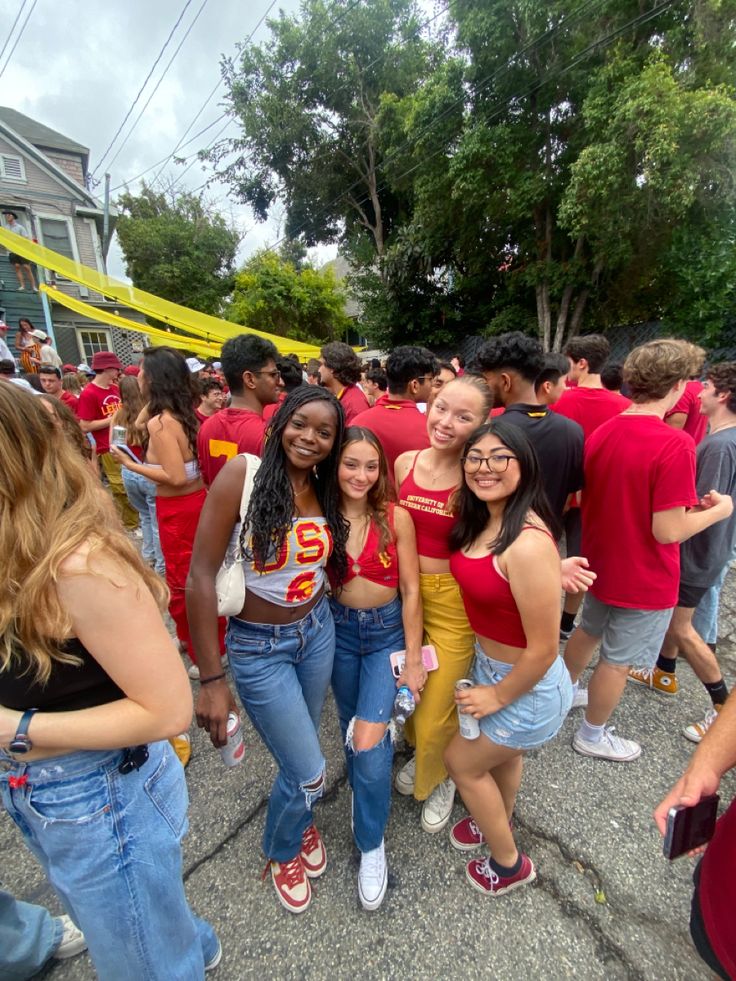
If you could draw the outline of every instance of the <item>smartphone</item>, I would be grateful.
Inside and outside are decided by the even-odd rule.
[[[117,449],[127,454],[132,461],[136,463],[140,463],[141,462],[129,446],[125,444],[114,443]]]
[[[436,670],[439,665],[436,650],[434,645],[424,645],[421,650],[424,667],[428,671]],[[400,676],[404,666],[406,651],[402,650],[390,654],[390,662],[393,675],[397,680]]]
[[[680,805],[669,808],[666,831],[663,847],[664,856],[672,860],[707,843],[712,838],[716,822],[719,800],[719,794],[713,794],[702,798],[697,804],[690,806]]]

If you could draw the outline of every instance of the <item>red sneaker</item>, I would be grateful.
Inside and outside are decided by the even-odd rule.
[[[300,856],[306,875],[310,878],[318,878],[325,871],[327,860],[326,851],[317,827],[313,823],[305,831],[302,837]]]
[[[300,913],[308,907],[311,901],[311,887],[299,854],[289,861],[281,863],[276,861],[270,861],[271,876],[279,900],[285,908],[294,913]]]
[[[472,817],[468,816],[455,824],[451,830],[450,835],[450,842],[457,849],[461,851],[470,851],[479,847],[485,843],[485,838]]]
[[[491,867],[489,858],[470,861],[466,867],[466,875],[472,886],[480,892],[488,896],[499,896],[536,879],[536,871],[530,859],[522,852],[521,857],[522,861],[520,870],[512,877],[500,877]]]

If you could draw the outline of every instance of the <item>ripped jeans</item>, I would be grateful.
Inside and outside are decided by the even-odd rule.
[[[325,761],[318,739],[320,717],[332,670],[334,651],[334,626],[327,599],[323,597],[304,618],[291,624],[277,625],[248,622],[232,617],[228,621],[226,647],[231,671],[241,701],[251,721],[278,765],[279,771],[270,795],[263,838],[263,851],[269,859],[281,862],[292,860],[300,852],[302,835],[312,822],[312,805],[325,791]]]
[[[396,684],[391,672],[389,654],[405,647],[400,600],[396,598],[385,606],[369,609],[351,609],[334,600],[330,601],[335,623],[335,654],[332,681],[345,748],[349,781],[353,791],[353,826],[355,842],[361,852],[373,850],[380,845],[389,816],[393,754],[393,724],[391,720]],[[382,740],[371,749],[355,751],[352,743],[355,720],[390,724]]]

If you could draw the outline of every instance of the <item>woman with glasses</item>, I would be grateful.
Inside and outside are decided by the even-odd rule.
[[[445,763],[471,815],[453,826],[450,842],[461,851],[469,851],[488,845],[491,856],[470,861],[465,872],[472,886],[487,896],[498,896],[536,879],[533,863],[515,845],[510,823],[521,778],[523,752],[543,745],[557,733],[572,704],[572,684],[558,650],[561,565],[555,541],[556,523],[544,493],[536,454],[522,429],[500,420],[480,427],[467,442],[463,454],[464,481],[458,495],[457,520],[450,537],[450,568],[462,591],[465,609],[475,637],[475,656],[472,672],[473,686],[454,694],[460,712],[478,720],[480,732],[475,739],[456,734],[445,752]]]

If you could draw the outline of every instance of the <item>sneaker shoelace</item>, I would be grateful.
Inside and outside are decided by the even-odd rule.
[[[471,835],[479,838],[483,838],[483,835],[481,831],[474,820],[475,819],[470,818],[469,825],[469,830]]]
[[[433,794],[436,795],[435,802],[443,806],[447,805],[452,793],[452,788],[448,781],[443,781],[436,789]]]
[[[381,879],[383,874],[383,863],[381,860],[381,849],[378,848],[362,854],[361,871],[368,877],[377,879]]]
[[[479,874],[489,882],[492,887],[498,884],[499,880],[499,875],[491,868],[490,861],[487,857],[486,859],[477,861],[477,870]]]
[[[315,825],[314,824],[305,830],[302,838],[301,849],[305,854],[310,855],[320,847],[320,837]]]
[[[291,860],[287,862],[280,863],[280,875],[282,875],[288,888],[292,888],[302,882],[304,878],[303,866],[299,854]]]
[[[615,752],[623,753],[628,751],[625,745],[626,741],[614,733],[615,726],[604,728],[604,739]]]

